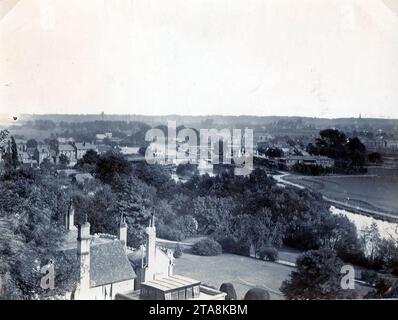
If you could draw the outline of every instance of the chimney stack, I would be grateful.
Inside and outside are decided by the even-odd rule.
[[[120,221],[118,236],[119,239],[123,245],[123,246],[126,251],[127,247],[127,225],[125,217],[122,214]]]
[[[71,200],[71,202],[68,211],[68,212],[65,218],[65,227],[67,231],[76,230],[76,228],[74,225],[74,215],[75,211],[74,206],[72,202]]]
[[[156,251],[156,230],[155,225],[154,218],[153,216],[150,220],[149,225],[146,229],[147,236],[146,251],[146,264],[145,277],[145,281],[154,280],[155,276]]]
[[[91,238],[90,233],[90,225],[87,221],[83,224],[78,226],[78,236],[77,240],[78,242],[77,251],[78,257],[80,264],[80,288],[82,292],[90,288],[90,242]]]

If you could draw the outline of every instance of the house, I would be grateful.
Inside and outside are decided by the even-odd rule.
[[[333,167],[335,163],[334,160],[328,157],[324,156],[290,156],[286,157],[282,157],[277,159],[279,165],[284,167],[287,169],[292,169],[294,165],[299,164],[318,166],[320,166],[324,168],[329,168]]]
[[[88,150],[93,150],[97,152],[97,148],[96,145],[90,143],[82,142],[80,143],[75,143],[74,148],[75,146],[76,154],[76,159],[78,160],[82,158],[86,154]]]
[[[89,173],[78,173],[72,178],[72,182],[73,182],[79,185],[84,185],[86,181],[89,181],[95,178]]]
[[[59,144],[58,149],[58,159],[60,155],[64,155],[68,158],[70,166],[76,163],[76,155],[75,148],[70,144]]]
[[[15,141],[17,148],[18,153],[26,152],[27,148],[27,141],[23,139],[15,139]]]
[[[33,155],[34,160],[36,160],[39,165],[46,159],[51,160],[49,161],[53,162],[52,154],[48,146],[44,145],[38,145],[34,152],[34,157]]]
[[[20,164],[25,166],[30,167],[36,166],[38,162],[27,152],[20,152],[22,153],[18,153],[18,156]]]
[[[118,146],[117,149],[122,155],[132,155],[139,154],[139,151],[140,147],[130,147],[124,146],[126,147]]]
[[[102,155],[111,150],[112,150],[112,147],[108,145],[102,144],[98,144],[100,145],[97,145],[98,154]]]
[[[110,139],[112,139],[112,133],[110,132],[106,132],[108,133],[104,133],[96,134],[96,139],[97,141],[101,141],[107,138]]]
[[[72,269],[74,274],[69,278],[77,280],[70,283],[70,289],[66,296],[67,299],[84,300],[111,300],[118,294],[128,292],[134,290],[134,280],[136,275],[127,257],[126,251],[127,233],[127,225],[123,219],[121,219],[118,238],[111,235],[91,235],[90,230],[90,225],[87,221],[76,228],[74,225],[74,210],[71,204],[65,220],[65,225],[67,232],[63,243],[58,253],[58,258],[74,267]]]
[[[63,137],[58,137],[57,140],[59,144],[65,144],[72,143],[74,142],[74,138],[70,137],[69,138]]]
[[[200,281],[179,275],[173,274],[174,259],[172,250],[162,248],[156,244],[156,230],[154,222],[154,218],[152,218],[146,230],[147,238],[146,246],[141,248],[141,262],[135,270],[137,275],[135,286],[135,290],[125,293],[118,293],[115,298],[119,300],[225,300],[226,293],[202,285]],[[131,260],[133,258],[131,253]]]

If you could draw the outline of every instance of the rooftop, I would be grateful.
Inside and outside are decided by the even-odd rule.
[[[147,286],[158,289],[165,292],[169,291],[173,291],[180,288],[183,288],[196,285],[200,285],[200,281],[178,275],[174,275],[144,282],[140,285],[145,286]]]
[[[88,150],[92,149],[94,150],[96,149],[96,145],[90,143],[86,143],[84,142],[82,143],[75,143],[76,148],[80,150]]]
[[[122,244],[118,239],[106,239],[94,236],[92,236],[90,246],[90,286],[95,287],[127,280],[134,279],[136,275],[127,257]],[[67,261],[74,266],[74,272],[79,272],[79,263],[77,253],[77,231],[69,231],[65,237],[63,246],[60,252]]]
[[[63,151],[74,151],[74,147],[72,145],[68,144],[59,144],[58,149],[60,152]]]

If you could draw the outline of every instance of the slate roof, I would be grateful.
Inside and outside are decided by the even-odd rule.
[[[95,240],[90,247],[90,287],[96,287],[108,284],[134,279],[136,275],[127,257],[122,244],[119,240],[97,241]],[[64,250],[63,253],[66,259],[71,264],[75,266],[74,270],[77,274],[79,271],[79,262],[77,258],[77,249],[75,247]]]
[[[133,279],[137,276],[135,273],[127,258],[124,248],[119,240],[115,240],[108,243],[91,247],[90,272],[90,283],[92,287]]]
[[[58,149],[60,152],[63,151],[73,151],[75,150],[73,146],[69,144],[59,144]]]
[[[93,149],[91,150],[96,150],[96,145],[89,143],[75,143],[76,148],[79,150],[88,150]]]

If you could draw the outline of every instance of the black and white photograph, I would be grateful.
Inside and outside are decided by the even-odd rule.
[[[179,318],[190,313],[212,316],[250,313],[250,300],[281,300],[281,308],[291,300],[386,301],[398,300],[398,0],[0,0],[0,300],[58,300],[121,300],[130,305],[151,301],[145,319],[153,315]],[[196,307],[166,307],[165,300],[191,300]]]

